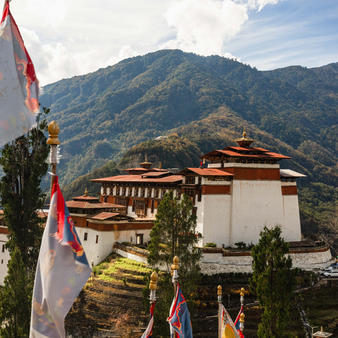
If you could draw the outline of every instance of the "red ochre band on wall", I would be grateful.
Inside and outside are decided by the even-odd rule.
[[[203,185],[202,188],[202,195],[219,194],[225,194],[229,195],[230,193],[230,185]]]
[[[234,174],[234,179],[241,180],[275,180],[279,181],[280,179],[280,173],[279,168],[272,168],[274,169],[266,168],[244,168],[237,167],[233,168],[224,168],[224,170],[230,173]]]
[[[283,186],[281,187],[282,195],[297,195],[298,193],[297,186]]]

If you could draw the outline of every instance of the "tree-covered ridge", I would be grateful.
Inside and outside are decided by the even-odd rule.
[[[63,159],[60,172],[65,182],[69,182],[79,175],[84,174],[111,159],[116,159],[132,146],[166,133],[173,128],[182,127],[205,118],[223,109],[231,111],[238,117],[239,127],[248,121],[257,128],[270,134],[295,148],[305,149],[308,156],[313,157],[320,153],[320,162],[330,167],[337,158],[335,154],[335,135],[337,98],[335,89],[337,85],[337,63],[314,69],[291,67],[269,72],[261,72],[236,61],[216,56],[203,57],[176,50],[165,50],[125,60],[115,65],[90,74],[60,81],[44,87],[44,94],[41,98],[42,104],[51,106],[53,113],[50,117],[60,122]],[[297,68],[301,69],[302,76],[295,76]]]

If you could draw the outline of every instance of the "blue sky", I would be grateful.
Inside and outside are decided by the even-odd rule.
[[[215,54],[234,58],[262,70],[273,69],[293,65],[315,67],[338,61],[338,0],[99,0],[12,0],[11,5],[12,13],[18,24],[42,85],[76,75],[85,74],[116,63],[125,58],[144,54],[165,48],[177,48],[202,55],[210,55]]]

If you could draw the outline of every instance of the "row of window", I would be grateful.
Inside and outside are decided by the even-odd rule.
[[[181,194],[181,193],[180,189],[172,190],[174,189],[156,188],[135,187],[125,186],[115,186],[111,187],[102,187],[101,193],[102,195],[106,195],[123,196],[130,197],[153,198],[163,198],[163,197],[165,193],[170,191],[171,190],[175,192],[177,197],[180,198]]]

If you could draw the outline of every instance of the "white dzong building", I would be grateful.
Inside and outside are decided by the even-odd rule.
[[[247,138],[244,131],[243,137],[236,140],[239,146],[230,146],[220,150],[215,150],[202,156],[203,163],[208,162],[207,168],[187,168],[181,172],[184,177],[182,186],[184,191],[192,196],[197,195],[194,199],[197,212],[197,229],[202,235],[203,244],[214,243],[220,247],[234,246],[238,242],[257,244],[260,232],[264,226],[269,227],[279,225],[282,230],[283,237],[288,242],[301,240],[301,232],[296,179],[306,176],[288,169],[280,169],[279,161],[289,157],[269,151],[263,148],[251,146],[253,140]]]

